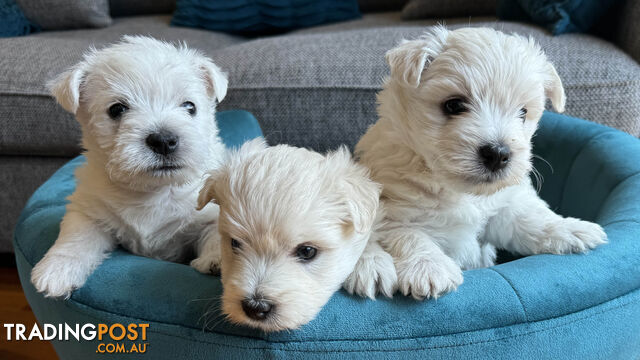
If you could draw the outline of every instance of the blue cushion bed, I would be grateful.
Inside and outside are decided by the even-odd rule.
[[[420,302],[401,296],[373,301],[351,296],[342,291],[336,293],[314,321],[298,330],[268,333],[233,325],[223,320],[218,311],[222,288],[218,277],[201,275],[188,266],[139,257],[119,249],[91,275],[86,284],[67,301],[46,299],[35,291],[29,280],[31,269],[56,239],[65,209],[65,198],[75,189],[73,170],[84,161],[81,156],[68,163],[39,188],[26,205],[15,232],[15,253],[24,291],[40,323],[149,323],[146,355],[107,355],[96,353],[98,341],[53,341],[56,351],[62,359],[114,358],[175,359],[355,358],[554,359],[631,359],[640,357],[640,140],[619,131],[582,120],[545,112],[535,139],[535,152],[551,164],[552,168],[536,160],[536,166],[545,178],[540,195],[559,213],[599,222],[607,232],[611,242],[587,254],[529,256],[489,268],[466,271],[464,283],[457,291],[437,299]],[[229,147],[261,134],[256,121],[249,113],[233,111],[218,114],[222,137]]]

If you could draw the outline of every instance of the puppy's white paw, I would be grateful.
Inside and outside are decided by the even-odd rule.
[[[71,295],[72,291],[82,286],[91,272],[83,265],[82,261],[71,256],[57,255],[48,254],[32,269],[31,280],[38,292],[44,293],[45,297],[63,298],[68,299]]]
[[[386,252],[381,250],[369,253],[365,252],[358,261],[353,271],[345,281],[343,285],[344,289],[351,294],[356,294],[363,297],[368,297],[374,300],[377,293],[382,294],[387,297],[392,297],[397,288],[397,276],[392,257]]]
[[[396,268],[398,272],[398,285],[401,292],[405,295],[411,294],[415,299],[420,300],[431,297],[436,298],[448,292],[455,290],[463,281],[462,269],[451,259],[445,256],[436,258],[426,257],[412,257],[408,259],[404,259],[396,262]]]
[[[480,268],[484,268],[493,266],[495,263],[497,256],[496,247],[490,244],[482,244],[481,249]]]
[[[219,256],[210,256],[207,254],[202,254],[204,255],[195,259],[190,262],[190,266],[194,268],[198,271],[204,274],[209,274],[220,275],[220,262],[221,260]]]
[[[573,218],[563,218],[562,220],[554,224],[546,229],[547,242],[548,252],[555,253],[580,253],[596,247],[607,242],[607,236],[602,227],[598,224]]]

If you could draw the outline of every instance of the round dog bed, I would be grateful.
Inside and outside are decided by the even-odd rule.
[[[558,213],[599,222],[606,229],[610,242],[587,254],[530,256],[484,269],[466,271],[464,283],[457,291],[437,299],[420,302],[398,295],[393,299],[365,300],[338,291],[313,322],[298,330],[268,333],[232,325],[219,316],[219,298],[222,288],[218,277],[201,275],[188,266],[140,257],[118,250],[91,275],[86,284],[67,301],[46,299],[35,291],[29,280],[31,269],[56,239],[65,209],[65,199],[74,189],[73,170],[84,161],[81,157],[71,161],[40,187],[27,204],[15,231],[15,253],[24,291],[39,322],[53,324],[148,323],[147,339],[132,342],[148,344],[140,358],[153,359],[222,358],[229,359],[302,358],[478,358],[502,359],[521,358],[631,359],[640,357],[640,140],[622,132],[582,120],[546,112],[535,140],[535,153],[549,162],[553,170],[543,162],[535,162],[544,179],[541,195]],[[255,119],[245,112],[219,113],[221,135],[231,147],[260,134]],[[60,358],[105,358],[97,349],[101,341],[53,341]]]

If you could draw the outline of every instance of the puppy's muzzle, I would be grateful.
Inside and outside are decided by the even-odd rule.
[[[272,312],[274,305],[264,299],[256,297],[252,297],[250,298],[245,298],[242,302],[242,308],[245,314],[250,318],[254,320],[261,321],[266,319]]]
[[[163,156],[167,156],[173,153],[178,149],[179,141],[179,137],[176,135],[166,130],[162,130],[155,133],[150,134],[146,139],[146,143],[149,148],[154,152],[158,154]]]
[[[485,168],[492,172],[496,172],[504,168],[508,165],[511,156],[511,152],[509,147],[503,144],[488,144],[480,147],[479,151],[480,159],[483,164]]]

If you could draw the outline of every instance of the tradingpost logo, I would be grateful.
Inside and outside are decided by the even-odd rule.
[[[110,354],[145,353],[148,348],[146,341],[147,335],[148,323],[133,323],[126,325],[120,323],[116,323],[109,325],[103,323],[95,324],[55,324],[45,323],[41,328],[37,323],[29,328],[24,324],[14,323],[4,323],[5,332],[4,337],[6,341],[22,341],[47,340],[70,341],[75,339],[77,341],[92,341],[98,339],[98,343],[96,353],[101,353]]]

